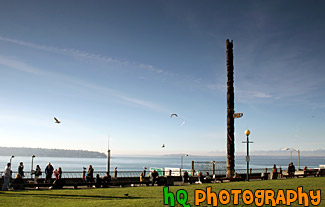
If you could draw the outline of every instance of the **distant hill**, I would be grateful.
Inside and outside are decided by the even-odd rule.
[[[35,148],[30,148],[10,147],[0,147],[0,156],[12,156],[10,155],[19,156],[30,156],[35,155],[39,157],[64,157],[85,158],[105,158],[107,157],[105,153],[95,152],[97,151],[77,150],[56,149]]]

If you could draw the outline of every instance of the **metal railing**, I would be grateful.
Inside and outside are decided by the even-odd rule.
[[[140,174],[144,171],[110,171],[110,174],[112,178],[117,177],[140,177]],[[88,172],[78,171],[63,171],[62,176],[62,178],[82,178],[84,173],[86,174]],[[205,170],[204,171],[195,171],[193,176],[197,176],[200,172],[205,176],[208,171],[209,175],[213,175],[213,170]],[[226,175],[226,170],[216,170],[215,169],[214,174],[219,176]],[[94,176],[95,178],[98,173],[100,177],[104,177],[105,176],[107,172],[105,171],[94,171]],[[35,175],[30,173],[31,172],[24,172],[25,176],[24,178],[30,179],[35,178]],[[263,173],[265,170],[265,168],[261,169],[251,169],[250,173]],[[160,171],[160,175],[162,176],[166,176],[170,175],[171,171]],[[246,174],[246,169],[238,169],[234,170],[239,174]],[[171,175],[174,176],[180,176],[180,172],[178,171],[173,171]],[[12,178],[15,178],[18,173],[17,171],[13,171],[12,174]],[[145,177],[151,176],[151,172],[150,171],[146,171]],[[39,178],[45,178],[46,176],[45,172],[42,172],[42,175],[39,176]],[[267,171],[268,173],[272,172],[272,168],[268,168]],[[184,174],[184,172],[182,172],[182,177]],[[190,171],[187,172],[191,175]],[[52,178],[54,178],[54,175],[52,175]]]

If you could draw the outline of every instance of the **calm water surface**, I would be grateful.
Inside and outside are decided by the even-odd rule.
[[[164,167],[179,168],[181,164],[181,157],[111,157],[111,172],[117,166],[120,171],[141,171],[145,165],[148,168],[153,167],[166,168]],[[94,167],[95,171],[106,171],[107,159],[105,158],[70,158],[48,157],[34,157],[34,170],[36,165],[40,165],[41,169],[44,170],[49,161],[56,168],[61,167],[65,171],[82,171],[82,167],[88,167],[90,164]],[[273,164],[280,166],[284,169],[286,169],[290,160],[290,156],[251,156],[250,167],[254,169],[272,168]],[[226,161],[226,157],[222,156],[208,157],[190,157],[184,157],[183,162],[183,169],[191,169],[191,161]],[[318,168],[320,164],[325,164],[325,157],[301,157],[301,168],[307,166],[310,168]],[[32,157],[18,156],[12,159],[12,170],[17,171],[20,162],[24,162],[25,170],[27,172],[31,170]],[[236,169],[246,169],[246,161],[245,156],[236,156]],[[10,156],[0,156],[0,172],[5,168],[6,164],[10,160]],[[293,157],[293,161],[297,169],[298,165],[297,157]]]

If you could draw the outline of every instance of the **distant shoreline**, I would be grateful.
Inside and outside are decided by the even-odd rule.
[[[0,147],[0,156],[12,156],[10,155],[19,156],[30,156],[35,155],[38,157],[53,157],[82,158],[107,158],[107,155],[105,153],[96,151],[80,150],[58,149],[39,148],[19,147]],[[176,158],[181,156],[185,154],[155,154],[151,155],[147,154],[121,154],[112,152],[111,158],[118,157],[153,157]],[[281,157],[284,156],[290,156],[289,151],[270,150],[268,151],[251,151],[249,156]],[[301,151],[301,157],[325,157],[325,150],[320,149],[318,150]],[[226,157],[226,152],[221,151],[213,152],[210,151],[205,154],[201,155],[193,154],[188,153],[190,157]],[[237,157],[241,157],[246,156],[246,152],[241,151],[237,151],[235,155]],[[292,156],[296,158],[297,153],[293,151]]]
[[[30,156],[34,155],[40,157],[60,157],[79,158],[105,158],[108,156],[104,153],[98,152],[97,151],[77,150],[57,149],[36,148],[15,147],[0,147],[0,156],[13,156],[11,155],[18,156]]]

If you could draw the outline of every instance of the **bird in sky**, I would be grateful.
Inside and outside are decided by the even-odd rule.
[[[174,116],[178,117],[178,115],[174,113],[175,114],[171,114],[170,117],[171,118]]]
[[[166,146],[163,144],[162,147],[163,148]]]
[[[60,121],[55,117],[54,116],[55,123],[60,124],[62,122]]]
[[[183,127],[185,125],[185,121],[184,121],[181,123],[181,127]]]

